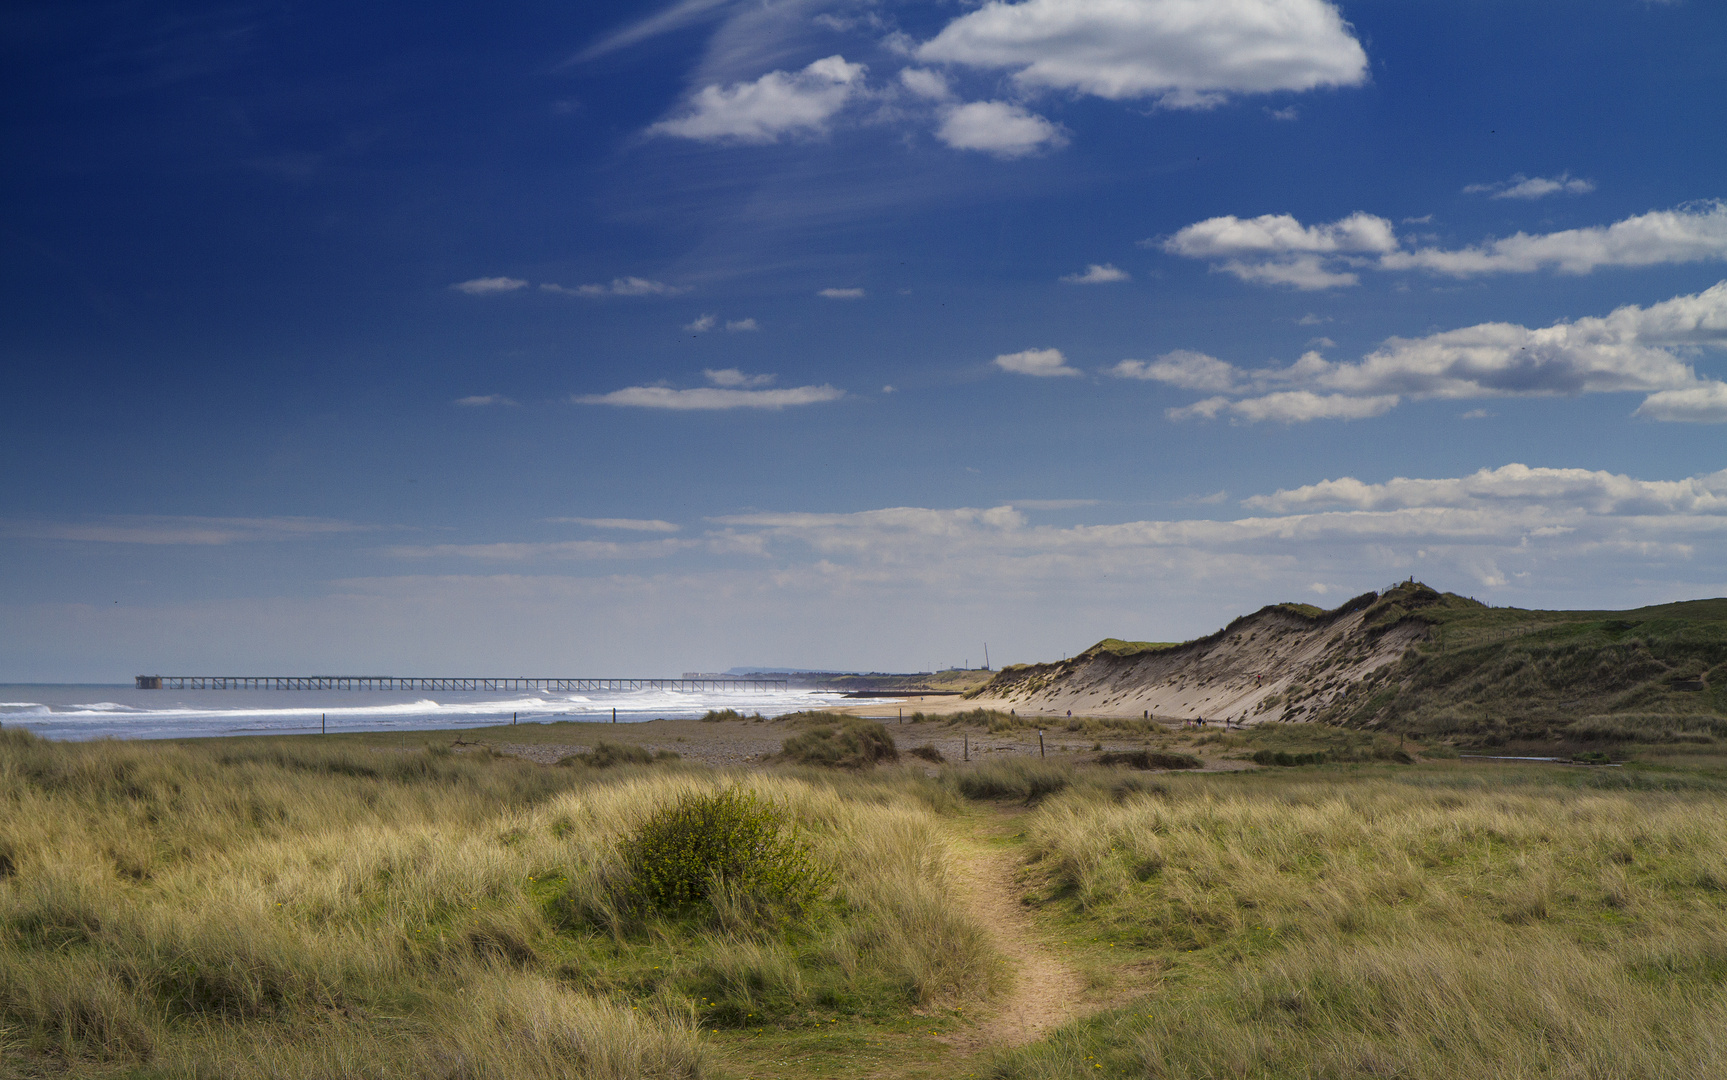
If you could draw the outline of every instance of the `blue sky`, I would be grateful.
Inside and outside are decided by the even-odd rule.
[[[1051,658],[1104,636],[1185,639],[1276,599],[1329,603],[1410,576],[1498,604],[1624,607],[1727,593],[1727,7],[1691,0],[1497,3],[1285,0],[1028,0],[1013,4],[686,0],[667,5],[61,4],[0,14],[7,168],[0,171],[0,396],[0,679],[113,679],[177,669],[655,674],[757,663],[896,669]]]

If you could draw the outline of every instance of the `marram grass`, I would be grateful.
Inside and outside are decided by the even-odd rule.
[[[1028,819],[1028,845],[1047,881],[1048,907],[1065,913],[1062,932],[1097,949],[1154,957],[1130,1001],[992,1064],[997,1077],[1318,1078],[1678,1078],[1727,1075],[1727,800],[1718,794],[1604,793],[1520,785],[1503,789],[1409,783],[1398,777],[1336,773],[1328,776],[1168,777],[1160,794],[1116,802],[1079,787],[1049,799]]]
[[[0,734],[0,848],[10,868],[0,880],[0,1073],[149,1077],[707,1077],[716,1071],[700,1029],[799,1023],[814,1010],[881,1016],[988,994],[1002,970],[985,932],[951,901],[947,846],[926,802],[763,774],[731,778],[683,767],[570,771],[481,755],[325,749],[309,744],[53,744],[8,731]],[[833,869],[832,890],[798,918],[765,926],[717,910],[692,919],[643,919],[632,909],[626,840],[665,806],[731,789],[781,811],[813,860]]]

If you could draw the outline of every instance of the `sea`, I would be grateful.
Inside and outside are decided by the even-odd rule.
[[[128,684],[0,684],[0,728],[25,730],[56,740],[187,738],[299,734],[318,732],[399,731],[493,727],[517,721],[611,720],[615,709],[618,723],[699,717],[710,710],[730,709],[769,716],[828,707],[844,699],[839,692],[808,689],[756,690],[569,692],[561,691],[431,692],[276,690],[139,690]]]

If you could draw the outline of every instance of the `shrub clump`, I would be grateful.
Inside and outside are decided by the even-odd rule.
[[[835,723],[825,724],[787,739],[782,746],[782,758],[795,763],[833,768],[862,769],[869,768],[880,762],[893,762],[899,760],[899,753],[891,735],[880,722],[856,717],[842,717]]]
[[[832,882],[832,871],[819,865],[793,825],[786,823],[784,807],[747,789],[729,787],[713,792],[688,794],[652,815],[625,843],[624,856],[630,871],[626,905],[637,915],[679,916],[724,910],[729,916],[744,911],[753,922],[774,921],[796,915],[825,894]]]
[[[1101,754],[1097,760],[1100,765],[1124,765],[1139,769],[1163,769],[1174,770],[1203,768],[1203,761],[1199,757],[1189,754],[1147,750],[1114,751]]]
[[[942,763],[947,760],[941,750],[933,745],[928,744],[912,748],[907,752],[912,756],[935,763]]]
[[[557,764],[561,766],[586,766],[596,768],[606,768],[619,765],[644,765],[659,761],[680,759],[679,753],[664,750],[652,751],[644,747],[599,740],[591,750],[560,759]]]

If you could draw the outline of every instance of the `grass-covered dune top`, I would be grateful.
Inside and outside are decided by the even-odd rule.
[[[729,775],[662,761],[647,767],[552,768],[485,753],[327,748],[310,741],[52,744],[9,730],[0,738],[0,1075],[373,1078],[704,1077],[716,1072],[697,1030],[798,1028],[844,1015],[884,1020],[989,994],[1002,972],[985,932],[953,898],[949,851],[934,810],[940,788],[910,776],[892,793],[839,773],[819,782],[762,773]]]
[[[1319,719],[1358,725],[1371,724],[1458,737],[1495,746],[1509,740],[1558,738],[1578,742],[1708,742],[1727,734],[1727,598],[1620,611],[1537,611],[1499,608],[1415,611],[1408,617],[1428,626],[1428,636],[1369,682],[1315,713]]]
[[[1704,600],[1625,611],[1533,611],[1491,607],[1411,581],[1380,594],[1368,593],[1327,612],[1304,604],[1273,604],[1199,640],[1174,646],[1106,640],[1068,661],[1006,669],[976,694],[1034,712],[1066,711],[1097,716],[1151,715],[1170,719],[1311,720],[1442,734],[1495,745],[1511,739],[1563,739],[1583,743],[1630,739],[1704,740],[1727,735],[1727,600]]]

